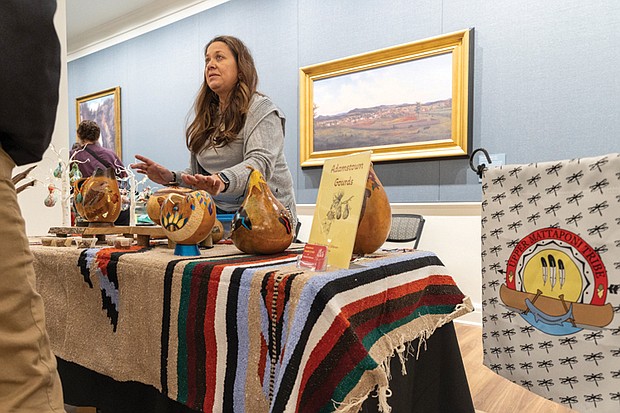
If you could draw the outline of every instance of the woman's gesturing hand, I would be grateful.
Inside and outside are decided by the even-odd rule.
[[[190,175],[188,174],[182,174],[182,180],[187,184],[197,189],[204,190],[213,196],[217,195],[224,189],[225,185],[220,179],[217,175],[208,175],[210,176],[199,174]]]
[[[136,170],[139,173],[146,174],[151,181],[161,184],[168,184],[173,180],[174,176],[172,172],[168,169],[152,160],[141,155],[135,155],[135,158],[141,162],[130,164],[131,168]]]

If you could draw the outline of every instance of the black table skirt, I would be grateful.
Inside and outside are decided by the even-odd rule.
[[[394,413],[473,413],[474,409],[453,324],[449,323],[438,329],[427,341],[425,350],[423,345],[417,360],[412,355],[407,362],[407,375],[402,377],[399,357],[391,358],[392,379],[389,385],[393,395],[387,399]],[[159,393],[154,387],[136,382],[119,382],[74,363],[58,358],[58,367],[62,380],[65,399],[65,403],[77,406],[96,406],[101,413],[197,413],[197,412]],[[378,413],[377,397],[369,397],[362,406],[362,412]],[[417,349],[417,340],[412,344]]]

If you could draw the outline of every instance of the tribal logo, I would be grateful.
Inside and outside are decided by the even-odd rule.
[[[600,329],[613,321],[613,306],[606,302],[608,287],[608,278],[606,269],[598,253],[577,234],[558,228],[544,228],[532,232],[519,241],[508,260],[506,271],[506,284],[500,287],[500,298],[506,306],[519,310],[523,318],[530,324],[545,333],[558,336],[572,334],[583,329]]]

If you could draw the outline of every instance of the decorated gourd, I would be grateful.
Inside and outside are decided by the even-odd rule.
[[[369,254],[374,252],[381,247],[386,240],[391,227],[391,207],[384,188],[375,173],[371,163],[369,171],[356,237],[353,252],[355,254]]]
[[[74,193],[74,201],[76,210],[81,217],[90,223],[97,224],[106,224],[113,225],[121,211],[122,204],[120,192],[113,168],[108,168],[105,170],[97,169],[91,177],[78,179],[73,183]]]
[[[231,238],[235,246],[242,251],[251,254],[272,254],[281,252],[288,248],[293,240],[294,234],[292,224],[291,214],[273,194],[269,188],[262,174],[257,170],[252,168],[248,181],[245,198],[241,206],[234,216],[232,223]]]
[[[213,243],[217,243],[223,239],[224,233],[224,228],[222,223],[217,219],[216,219],[211,232],[212,240]]]
[[[158,190],[153,193],[148,199],[146,206],[146,210],[147,214],[151,220],[157,224],[160,224],[161,206],[162,201],[170,194],[173,193],[184,195],[188,194],[193,191],[191,188],[187,188],[175,186],[170,186]]]
[[[160,223],[167,237],[178,245],[189,245],[194,246],[204,240],[210,234],[214,224],[216,215],[216,208],[212,199],[206,191],[200,190],[196,190],[184,195],[176,193],[169,194],[164,199],[160,199],[161,204],[160,215]]]

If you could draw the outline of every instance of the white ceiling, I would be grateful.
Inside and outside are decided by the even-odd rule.
[[[128,39],[228,1],[229,0],[66,0],[67,38],[67,44],[69,61]]]

